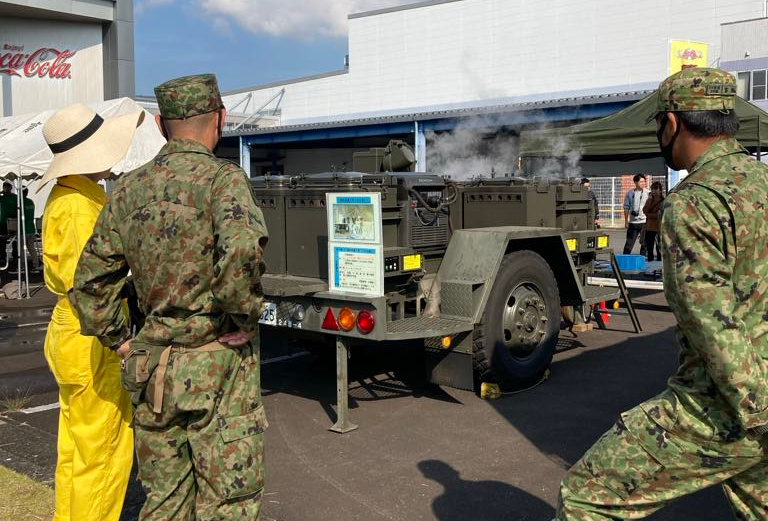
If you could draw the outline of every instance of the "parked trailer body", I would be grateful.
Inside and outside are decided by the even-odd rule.
[[[477,377],[511,389],[527,386],[540,379],[551,360],[559,332],[561,305],[577,308],[619,296],[615,290],[586,285],[597,251],[608,247],[607,236],[594,229],[591,203],[577,181],[548,181],[506,177],[455,183],[436,175],[414,172],[369,174],[346,172],[290,177],[286,176],[264,177],[253,180],[255,197],[264,214],[270,238],[264,257],[269,270],[262,279],[267,307],[261,322],[267,326],[299,330],[307,334],[332,335],[336,337],[339,399],[339,418],[333,429],[344,432],[355,427],[348,420],[346,406],[346,362],[350,341],[378,342],[417,339],[424,341],[428,375],[432,382],[471,390]],[[368,297],[328,291],[328,235],[326,193],[373,192],[381,194],[384,286],[384,296]],[[349,329],[342,328],[341,313],[356,317]]]

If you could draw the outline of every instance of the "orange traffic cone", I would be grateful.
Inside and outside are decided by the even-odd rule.
[[[610,315],[607,311],[608,309],[605,301],[601,302],[600,301],[598,308],[601,320],[605,326],[607,326],[609,322]]]

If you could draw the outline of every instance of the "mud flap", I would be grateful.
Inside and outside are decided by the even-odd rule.
[[[427,375],[430,382],[435,384],[472,391],[474,388],[474,377],[472,355],[466,353],[444,349],[434,349],[429,347],[425,347],[425,356]]]

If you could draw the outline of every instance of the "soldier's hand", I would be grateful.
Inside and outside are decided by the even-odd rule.
[[[120,346],[115,352],[119,358],[123,359],[130,349],[131,340],[129,339]]]
[[[234,332],[228,333],[219,337],[218,340],[220,343],[227,344],[233,346],[240,346],[244,345],[248,342],[255,336],[255,332],[236,331]]]

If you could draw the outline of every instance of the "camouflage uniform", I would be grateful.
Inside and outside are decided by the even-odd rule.
[[[721,482],[738,520],[768,520],[768,435],[763,431],[768,419],[768,266],[768,168],[748,155],[734,138],[717,140],[695,162],[688,177],[666,198],[661,220],[665,294],[678,322],[677,337],[681,352],[679,372],[670,379],[666,391],[622,414],[615,425],[576,463],[562,483],[557,520],[583,520],[635,519],[647,516],[671,500]],[[699,69],[680,72],[661,83],[658,111],[705,110],[730,110],[734,108],[733,90],[722,86],[734,84],[732,76],[720,71]]]
[[[140,515],[143,520],[258,520],[264,481],[263,432],[267,424],[260,398],[258,324],[263,298],[260,278],[263,273],[262,250],[267,236],[261,212],[252,198],[249,180],[238,166],[216,158],[201,142],[172,138],[151,162],[119,178],[80,259],[72,298],[80,317],[83,334],[98,336],[106,346],[119,346],[129,335],[128,325],[119,312],[121,290],[130,269],[146,323],[131,342],[131,353],[167,353],[167,358],[150,375],[146,392],[133,395],[137,404],[134,420],[140,479],[148,497]],[[199,75],[172,80],[155,89],[163,119],[180,119],[219,110],[222,104],[214,75]],[[257,333],[249,345],[239,349],[216,342],[222,334],[238,330]]]

